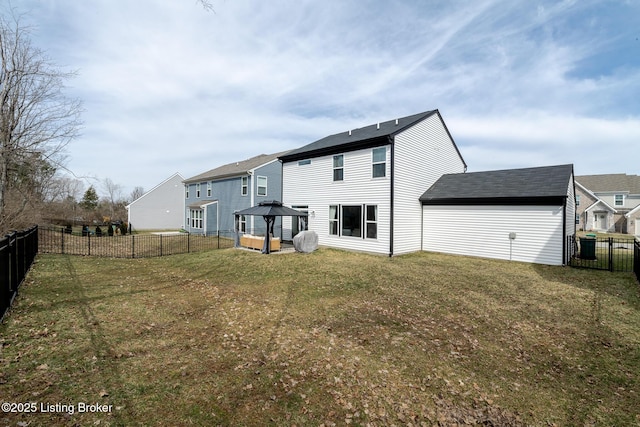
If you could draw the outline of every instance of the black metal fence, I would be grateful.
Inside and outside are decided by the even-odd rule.
[[[155,257],[234,247],[234,239],[233,232],[219,232],[214,235],[205,236],[196,234],[182,233],[134,234],[126,235],[113,235],[103,234],[99,236],[92,233],[75,234],[64,228],[41,228],[39,230],[39,253],[46,253],[125,258],[140,258]]]
[[[568,264],[573,267],[603,270],[614,272],[636,272],[636,276],[640,277],[638,273],[640,266],[639,256],[638,252],[639,242],[633,239],[615,238],[603,238],[570,236],[567,241],[568,259]]]
[[[634,242],[634,272],[638,281],[640,281],[640,240],[636,239]]]
[[[38,250],[38,227],[36,226],[26,230],[11,232],[0,239],[0,322],[14,300],[19,288],[34,260]]]

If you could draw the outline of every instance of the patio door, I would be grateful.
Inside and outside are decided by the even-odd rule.
[[[291,236],[292,238],[300,232],[308,229],[308,216],[300,216],[298,217],[292,217],[292,232]],[[295,204],[292,208],[304,213],[308,213],[308,205],[303,205],[295,206]]]

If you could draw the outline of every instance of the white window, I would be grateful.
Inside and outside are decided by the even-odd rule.
[[[622,194],[616,194],[615,197],[615,206],[624,206],[624,195]]]
[[[311,164],[311,160],[309,159],[305,159],[307,160],[302,160],[298,161],[298,166],[302,166]]]
[[[374,148],[372,151],[372,178],[377,178],[386,177],[386,147],[381,147],[379,148]]]
[[[244,215],[240,215],[239,220],[239,231],[243,233],[246,233],[246,216]]]
[[[331,205],[329,208],[329,235],[374,239],[377,239],[378,211],[377,205]]]
[[[203,227],[203,211],[199,209],[192,209],[191,212],[191,228],[196,229],[202,229]]]
[[[576,207],[579,206],[580,206],[580,198],[581,196],[579,195],[577,195],[575,196],[576,200]]]
[[[344,155],[337,155],[333,156],[333,181],[343,181],[344,177]]]
[[[248,178],[247,176],[243,176],[241,179],[241,195],[244,196],[248,195]]]
[[[201,191],[201,185],[202,184],[198,183],[196,185],[196,198],[200,198],[201,193],[200,189]]]
[[[257,178],[257,195],[260,196],[266,196],[267,194],[267,177],[259,176]]]
[[[213,183],[209,182],[207,184],[207,197],[211,197],[212,193],[212,184]]]
[[[331,205],[333,206],[329,206],[329,234],[332,235],[338,235],[339,226],[338,207],[337,205]]]
[[[185,198],[188,199],[189,197],[189,185],[187,185],[189,184],[185,185]]]
[[[580,224],[580,214],[576,214],[575,217],[575,222],[576,224]]]
[[[341,236],[362,237],[362,205],[356,205],[354,206],[342,206],[342,219]]]
[[[376,239],[377,237],[378,210],[376,205],[366,205],[366,238]]]

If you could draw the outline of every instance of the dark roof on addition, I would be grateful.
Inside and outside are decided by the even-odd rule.
[[[284,162],[288,162],[300,160],[326,155],[335,154],[346,151],[350,151],[384,145],[389,143],[389,138],[406,129],[435,114],[439,115],[439,110],[432,110],[400,118],[374,124],[328,136],[297,149],[291,151],[279,158]]]
[[[594,175],[576,176],[574,180],[592,192],[628,192],[631,194],[640,194],[640,176],[634,175],[621,174],[606,174]]]
[[[287,151],[273,154],[262,154],[242,161],[226,164],[187,179],[182,182],[186,183],[199,182],[205,180],[219,179],[242,175],[246,175],[251,170],[270,162],[287,153]]]
[[[552,166],[455,174],[444,175],[431,186],[420,198],[421,204],[442,205],[481,205],[485,204],[494,205],[531,205],[535,204],[550,205],[562,204],[566,198],[573,170],[573,164]]]

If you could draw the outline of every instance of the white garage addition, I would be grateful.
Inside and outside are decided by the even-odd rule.
[[[554,265],[566,265],[566,250],[567,238],[575,234],[575,202],[572,165],[444,175],[421,197],[423,205],[422,250],[473,256]]]

